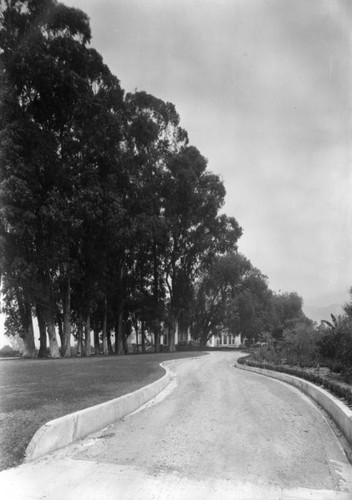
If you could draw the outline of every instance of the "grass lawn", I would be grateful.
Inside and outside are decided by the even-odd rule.
[[[15,466],[22,462],[27,445],[37,430],[48,421],[120,396],[133,391],[158,379],[163,375],[164,371],[159,365],[162,361],[197,356],[205,353],[194,352],[184,352],[103,357],[79,358],[52,360],[0,360],[0,470]]]

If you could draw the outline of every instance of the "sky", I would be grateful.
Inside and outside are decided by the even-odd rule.
[[[297,291],[307,303],[323,305],[346,302],[352,282],[352,112],[352,43],[351,38],[352,2],[347,0],[174,0],[64,0],[66,4],[83,10],[90,18],[92,33],[91,46],[99,51],[112,72],[118,77],[124,91],[143,90],[175,105],[192,144],[208,159],[208,168],[221,177],[227,190],[225,213],[236,218],[244,231],[238,247],[269,279],[269,286],[276,291]]]
[[[269,287],[275,291],[297,291],[306,304],[324,305],[346,302],[352,282],[352,49],[352,1],[346,0],[63,0],[65,4],[82,9],[90,18],[92,33],[91,46],[99,51],[112,72],[118,77],[124,91],[143,90],[175,105],[192,144],[208,159],[208,168],[222,177],[227,193],[224,213],[236,218],[244,231],[238,247],[269,279]]]

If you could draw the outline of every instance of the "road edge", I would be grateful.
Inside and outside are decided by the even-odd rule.
[[[50,453],[56,451],[84,438],[90,434],[97,432],[110,425],[119,419],[135,411],[165,389],[170,382],[176,375],[168,368],[167,364],[176,360],[168,360],[159,364],[167,372],[160,378],[148,385],[140,388],[135,391],[106,402],[57,418],[48,422],[39,428],[33,436],[26,449],[24,463],[30,462]]]
[[[295,376],[260,368],[241,365],[236,362],[234,365],[235,367],[246,371],[250,371],[258,374],[280,380],[296,387],[316,402],[321,407],[326,411],[340,429],[351,446],[352,446],[352,410],[334,396],[325,390],[317,386],[310,382]]]

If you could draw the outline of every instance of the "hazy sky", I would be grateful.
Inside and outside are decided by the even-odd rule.
[[[308,302],[317,298],[322,305],[346,300],[348,287],[352,286],[352,116],[351,112],[352,96],[352,1],[345,0],[65,0],[66,4],[80,8],[90,16],[93,37],[91,45],[99,51],[126,91],[143,90],[175,104],[190,140],[208,160],[209,169],[222,176],[227,192],[225,212],[237,219],[245,231],[238,247],[268,278],[273,290],[296,291]]]

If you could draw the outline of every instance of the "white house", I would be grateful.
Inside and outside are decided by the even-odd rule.
[[[230,348],[238,348],[242,343],[241,334],[236,335],[225,330],[219,334],[213,335],[208,341],[206,345],[209,347],[215,347],[219,348],[223,347]],[[189,343],[192,339],[190,329],[186,332],[179,332],[178,326],[176,326],[175,337],[175,345]],[[139,349],[141,349],[141,344],[142,342],[140,329],[138,335],[138,340],[135,330],[133,329],[127,340],[128,345],[131,352],[135,350],[136,343],[140,346]],[[154,342],[153,336],[149,331],[145,331],[146,347],[152,349]],[[168,346],[169,341],[167,332],[163,331],[160,336],[160,346]]]
[[[208,340],[207,345],[209,347],[219,347],[236,348],[240,346],[242,342],[241,340],[241,336],[240,334],[236,335],[228,332],[224,332],[219,334],[214,335]]]

